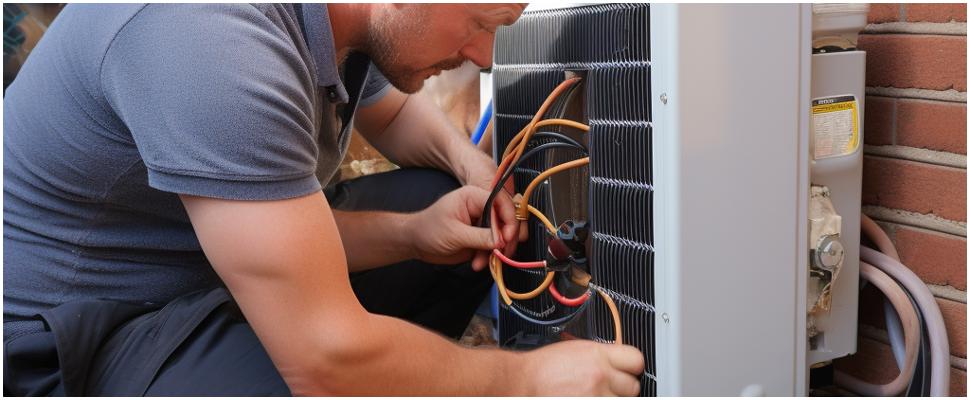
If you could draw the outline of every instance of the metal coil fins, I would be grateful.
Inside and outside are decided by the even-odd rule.
[[[497,35],[493,71],[495,119],[495,147],[500,153],[515,134],[527,124],[548,94],[563,80],[568,70],[586,75],[583,84],[577,88],[584,99],[586,123],[590,125],[587,144],[590,158],[588,181],[571,189],[589,191],[585,199],[591,231],[589,242],[589,265],[594,281],[614,298],[620,311],[624,341],[643,351],[647,368],[641,379],[641,396],[655,396],[657,390],[656,349],[653,212],[654,187],[653,182],[649,29],[649,4],[609,4],[527,12],[513,26],[501,28]],[[563,328],[535,326],[518,318],[503,306],[500,310],[500,343],[506,345],[528,337],[535,346],[560,339],[565,334],[600,341],[612,341],[614,337],[612,318],[605,304],[595,295],[590,308]],[[535,299],[515,303],[535,317],[549,319],[567,315],[571,309],[559,305],[545,292]],[[521,192],[538,173],[567,154],[540,155],[523,165],[514,175],[516,191]],[[529,225],[529,241],[520,245],[517,258],[522,260],[541,259],[545,251],[542,225],[533,218]],[[505,279],[509,288],[518,291],[531,290],[541,282],[543,275],[540,271],[525,271],[505,268]],[[543,210],[549,210],[553,197],[546,186],[535,192],[530,203]],[[551,117],[566,107],[560,101],[544,117]]]

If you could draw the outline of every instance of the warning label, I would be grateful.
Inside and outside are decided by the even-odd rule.
[[[814,152],[814,159],[819,159],[847,155],[853,153],[859,145],[859,127],[858,104],[855,97],[851,95],[814,99],[812,103],[812,120]]]

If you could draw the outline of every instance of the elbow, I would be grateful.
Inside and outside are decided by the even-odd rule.
[[[386,341],[378,336],[380,331],[368,328],[369,322],[349,324],[331,321],[325,329],[306,328],[313,331],[311,345],[307,348],[290,350],[298,356],[277,364],[277,369],[294,396],[337,396],[360,395],[373,385],[367,382],[369,366],[385,352]],[[363,320],[369,321],[370,317]]]

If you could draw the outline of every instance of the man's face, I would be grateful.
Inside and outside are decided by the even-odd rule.
[[[414,93],[421,89],[426,79],[443,71],[459,67],[466,61],[471,61],[483,68],[491,66],[495,32],[499,26],[511,24],[517,20],[525,6],[520,4],[386,4],[376,10],[371,19],[370,34],[366,51],[378,68],[396,88],[406,93]]]

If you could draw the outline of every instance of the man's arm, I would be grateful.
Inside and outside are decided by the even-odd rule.
[[[358,111],[355,126],[368,141],[388,159],[398,165],[436,168],[451,173],[464,185],[471,185],[490,190],[496,169],[496,163],[489,155],[479,150],[451,124],[446,115],[426,96],[420,93],[409,95],[391,87],[386,95],[375,103]],[[506,186],[507,192],[496,197],[495,206],[498,211],[501,242],[505,244],[504,252],[513,253],[518,241],[525,240],[526,231],[514,217],[514,205],[511,198],[512,189],[511,182]],[[484,269],[487,259],[486,253],[478,253],[471,265],[477,270]]]
[[[643,360],[636,348],[615,346],[583,341],[570,341],[527,353],[464,348],[419,327],[397,319],[367,313],[358,302],[350,286],[343,249],[330,208],[321,192],[298,198],[275,201],[234,201],[182,195],[181,197],[207,258],[229,289],[293,394],[340,395],[507,395],[566,394],[581,395],[636,394],[639,385],[636,376],[643,368]]]
[[[468,139],[455,128],[444,113],[425,95],[420,93],[409,95],[391,87],[386,95],[374,104],[361,108],[355,121],[355,127],[378,151],[395,164],[403,166],[430,167],[450,172],[464,184],[479,184],[470,180],[476,179],[473,169],[489,166],[494,172],[494,163],[489,156],[480,152],[473,155],[475,148]]]

